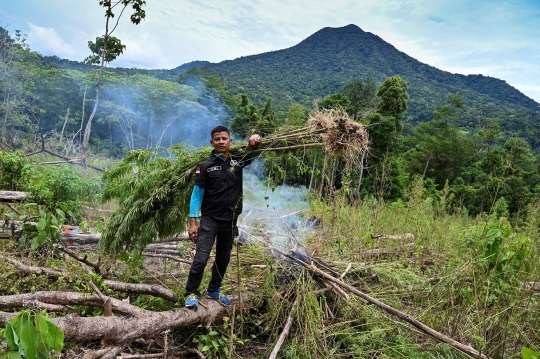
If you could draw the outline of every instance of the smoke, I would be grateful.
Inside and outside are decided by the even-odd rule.
[[[243,213],[239,219],[240,241],[268,243],[273,247],[288,251],[294,248],[297,252],[307,255],[304,245],[306,235],[313,229],[313,222],[302,218],[309,206],[307,188],[303,186],[293,186],[283,185],[275,187],[269,186],[262,175],[265,171],[264,163],[259,159],[244,170],[244,192]]]
[[[169,147],[176,144],[182,143],[197,147],[209,144],[211,129],[216,126],[226,124],[228,117],[227,109],[221,103],[217,97],[205,89],[204,84],[183,85],[160,80],[143,75],[135,75],[120,82],[107,85],[103,88],[104,98],[100,105],[100,115],[103,122],[109,122],[114,142],[126,150],[155,147]]]

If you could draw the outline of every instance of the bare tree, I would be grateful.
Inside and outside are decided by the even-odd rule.
[[[146,1],[142,0],[99,0],[99,5],[105,8],[105,33],[101,37],[97,37],[95,42],[89,41],[88,45],[93,54],[84,59],[87,64],[101,64],[94,80],[95,96],[94,106],[86,125],[81,146],[81,162],[85,174],[87,174],[87,154],[92,124],[94,118],[99,104],[100,86],[106,64],[114,60],[121,54],[126,47],[122,45],[120,40],[112,35],[116,29],[123,14],[127,7],[131,7],[133,11],[130,17],[131,23],[138,25],[141,20],[145,18],[145,11],[142,6],[146,5]],[[112,20],[115,16],[114,10],[118,13],[118,9],[120,12],[116,19],[116,22],[112,28],[110,27]]]

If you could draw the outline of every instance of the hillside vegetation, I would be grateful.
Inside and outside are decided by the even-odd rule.
[[[176,81],[193,67],[206,68],[214,75],[218,76],[231,95],[244,93],[250,96],[255,104],[261,106],[268,98],[272,98],[275,111],[280,118],[284,118],[289,107],[297,103],[311,109],[314,101],[342,90],[345,85],[355,80],[373,80],[378,86],[387,78],[394,75],[400,75],[408,85],[410,100],[404,120],[412,124],[431,120],[436,109],[452,94],[458,93],[468,105],[458,125],[470,132],[476,130],[486,117],[501,118],[502,128],[510,137],[520,136],[526,138],[535,149],[540,143],[536,140],[540,135],[540,104],[529,98],[502,80],[482,75],[467,75],[453,74],[420,62],[395,48],[376,35],[363,31],[354,24],[339,28],[324,28],[291,48],[214,63],[197,61],[169,70],[110,69],[120,74],[127,75],[140,72],[169,81]],[[42,58],[45,63],[89,72],[89,66],[56,58]]]

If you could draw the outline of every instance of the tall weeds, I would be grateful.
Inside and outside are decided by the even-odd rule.
[[[359,285],[372,295],[404,311],[437,330],[464,343],[469,343],[492,358],[518,357],[523,346],[537,349],[540,342],[540,293],[532,288],[530,283],[540,280],[540,267],[537,263],[540,256],[540,203],[533,203],[528,210],[528,216],[520,228],[512,226],[508,219],[491,216],[472,218],[460,208],[446,208],[444,191],[436,200],[426,194],[422,181],[415,181],[410,188],[406,202],[387,203],[376,199],[364,200],[352,206],[339,192],[332,201],[312,199],[311,215],[323,220],[324,226],[309,242],[309,247],[326,260],[357,263],[348,278],[361,284],[363,278],[377,278]],[[447,348],[417,334],[414,330],[383,315],[373,308],[366,309],[361,302],[355,302],[362,315],[339,303],[342,323],[357,323],[362,320],[362,325],[326,324],[326,335],[338,340],[358,357],[369,357],[375,354],[389,357],[449,357]],[[366,251],[374,248],[395,249],[391,254],[377,257],[363,255]],[[402,236],[393,239],[381,237],[389,234]],[[412,232],[415,238],[403,235]],[[454,353],[457,358],[462,354]]]

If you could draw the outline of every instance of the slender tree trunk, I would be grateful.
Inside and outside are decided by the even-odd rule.
[[[113,155],[113,147],[114,145],[113,140],[112,125],[111,121],[108,121],[109,132],[110,136],[110,144],[109,157],[112,157]]]
[[[157,141],[155,146],[158,147],[160,146],[163,139],[163,138],[167,132],[172,136],[171,131],[167,131],[170,126],[175,122],[178,117],[177,115],[175,118],[171,120],[172,121],[168,123]],[[171,141],[169,142],[172,142],[172,138]]]
[[[59,142],[62,143],[64,132],[69,118],[70,108],[71,107],[68,107],[65,119],[60,136]]]
[[[311,191],[312,185],[313,183],[314,173],[316,162],[317,156],[316,153],[313,162],[311,175],[310,179],[309,186],[308,190]]]
[[[323,193],[324,181],[326,173],[327,161],[327,157],[326,152],[324,156],[324,157],[322,173],[321,177],[321,181],[319,193],[320,197],[322,198]]]
[[[84,118],[85,110],[86,96],[87,90],[86,86],[84,91],[83,98],[82,111],[81,120],[81,125],[78,131],[73,135],[73,140],[71,141],[75,142],[75,138],[77,135],[78,133],[79,137],[79,144],[83,143],[82,142],[82,131],[84,124]]]
[[[5,93],[4,100],[4,120],[2,128],[2,145],[6,146],[6,141],[7,123],[7,119],[9,115],[10,110],[9,107],[9,99],[10,93],[9,88],[8,88]]]
[[[423,181],[427,172],[429,165],[431,159],[434,151],[434,149],[432,149],[430,153],[426,162],[426,164],[423,173],[422,177],[422,181]]]
[[[361,186],[363,179],[364,164],[366,152],[364,151],[362,151],[362,155],[361,159],[360,170],[359,180],[358,182],[357,191],[360,192]]]
[[[334,194],[335,180],[335,174],[337,166],[336,164],[337,160],[335,157],[332,166],[332,170],[330,184],[330,195],[332,195]]]
[[[106,54],[108,37],[109,37],[109,23],[110,17],[106,15],[106,24],[104,37],[103,42],[103,46],[101,58],[101,63],[98,75],[94,82],[94,86],[96,89],[95,101],[94,105],[93,110],[88,120],[84,133],[83,141],[81,149],[81,164],[83,168],[83,172],[86,177],[88,173],[87,162],[87,153],[91,131],[92,122],[97,110],[99,103],[100,84],[102,76],[104,71]],[[108,9],[110,13],[111,7],[109,4]]]
[[[134,150],[134,144],[133,127],[133,123],[130,123],[130,127],[129,125],[130,131],[130,139],[131,141],[130,150]],[[126,120],[127,122],[130,121],[127,117],[127,114],[126,116]]]
[[[150,116],[150,120],[148,133],[147,140],[146,148],[148,148],[152,147],[152,131],[154,116],[154,111],[152,111]]]
[[[81,162],[83,169],[85,177],[88,173],[87,162],[87,153],[91,131],[92,122],[96,112],[97,112],[97,108],[99,103],[99,88],[96,88],[96,92],[95,103],[91,114],[86,125],[83,138],[83,142],[81,148]]]

